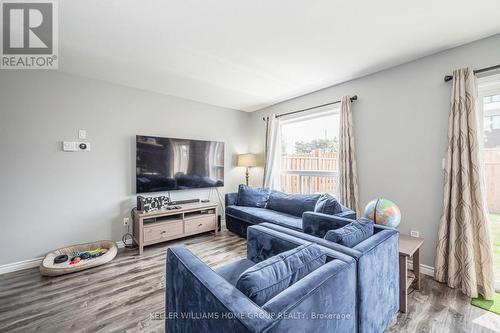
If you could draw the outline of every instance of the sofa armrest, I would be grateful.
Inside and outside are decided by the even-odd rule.
[[[236,205],[237,203],[237,192],[233,193],[226,193],[225,196],[225,206],[228,207],[226,206]]]
[[[272,323],[268,313],[259,307],[232,285],[210,268],[183,246],[173,246],[167,249],[167,282],[165,320],[168,332],[260,332]]]
[[[374,233],[376,233],[380,232],[384,230],[388,230],[398,232],[398,230],[396,228],[382,225],[376,224],[374,224]]]
[[[247,231],[247,258],[256,263],[267,259],[286,251],[291,250],[302,245],[310,244],[310,242],[284,234],[256,225],[248,228]]]
[[[391,236],[396,235],[398,240],[397,244],[398,254],[399,256],[399,231],[392,229],[384,229],[379,231],[372,236],[361,242],[352,248],[362,252],[360,253],[365,253],[380,245],[390,238]],[[377,228],[378,226],[374,227]]]
[[[289,235],[294,237],[299,238],[307,242],[315,243],[321,246],[333,250],[338,254],[334,257],[341,260],[348,263],[350,259],[353,258],[357,260],[362,254],[358,251],[344,246],[333,242],[328,241],[324,239],[288,228],[274,224],[270,223],[262,223],[257,227],[261,228],[266,227],[264,228],[270,229],[279,233]]]
[[[350,219],[355,220],[356,218],[356,213],[353,211],[346,208],[346,210],[344,210],[340,213],[336,214],[333,215],[338,217]]]
[[[349,208],[339,203],[339,204],[341,207],[341,212],[333,215],[335,215],[341,217],[352,219],[356,219],[356,212],[355,212]]]
[[[302,217],[302,221],[303,223],[302,228],[303,232],[309,234],[313,235],[317,237],[323,238],[328,231],[333,229],[337,229],[346,225],[352,222],[352,219],[342,217],[335,215],[330,215],[321,213],[311,212],[305,212]]]
[[[247,258],[255,262],[259,262],[281,253],[292,249],[302,245],[307,245],[315,242],[327,256],[327,261],[335,258],[347,263],[353,263],[356,261],[350,256],[344,253],[346,251],[339,251],[329,246],[324,246],[318,242],[304,240],[303,238],[294,236],[291,232],[302,234],[300,232],[291,230],[290,229],[268,223],[263,223],[260,225],[255,225],[248,228],[247,249]],[[352,250],[351,253],[357,253],[356,251]],[[280,230],[284,230],[286,232],[280,232]]]
[[[382,332],[388,326],[392,319],[399,309],[399,232],[395,230],[382,230],[371,237],[355,246],[354,249],[361,251],[362,255],[358,260],[358,296],[360,300],[358,312],[359,316],[359,332]],[[382,298],[385,302],[379,302]]]

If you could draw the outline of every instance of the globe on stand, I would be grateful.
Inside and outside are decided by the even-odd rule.
[[[393,202],[389,200],[381,198],[378,198],[368,203],[364,211],[364,217],[369,219],[373,221],[377,224],[395,228],[397,228],[401,221],[401,214],[400,210],[397,205]]]

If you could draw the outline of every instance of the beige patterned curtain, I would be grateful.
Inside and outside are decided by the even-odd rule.
[[[280,120],[274,114],[267,118],[266,137],[266,149],[265,154],[266,158],[264,170],[264,179],[263,186],[269,188],[276,189],[280,189],[280,179],[279,175],[280,167],[281,150],[280,131]]]
[[[349,96],[344,96],[341,100],[340,110],[339,151],[339,198],[341,203],[356,212],[358,216],[360,215],[358,197],[358,191],[357,170],[355,154],[354,136],[353,135],[352,124],[351,101]]]
[[[492,299],[494,295],[494,287],[492,253],[489,224],[487,218],[483,188],[482,170],[480,162],[478,124],[478,116],[476,112],[477,85],[473,70],[470,67],[453,71],[453,86],[448,131],[448,146],[446,158],[443,213],[439,227],[438,236],[437,252],[435,262],[435,280],[445,282],[452,288],[460,288],[465,295],[475,298],[480,294],[487,299]]]

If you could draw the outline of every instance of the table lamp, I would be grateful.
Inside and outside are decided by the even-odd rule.
[[[237,156],[237,166],[242,167],[246,167],[246,174],[245,172],[246,180],[246,184],[248,187],[249,181],[249,168],[257,166],[257,156],[253,154],[241,154]]]

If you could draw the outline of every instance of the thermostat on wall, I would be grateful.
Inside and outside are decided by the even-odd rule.
[[[71,142],[66,141],[62,142],[62,147],[63,151],[69,152],[84,151],[90,151],[90,143],[88,142]]]
[[[88,142],[77,142],[76,145],[77,145],[77,149],[80,151],[90,151],[90,143]]]

